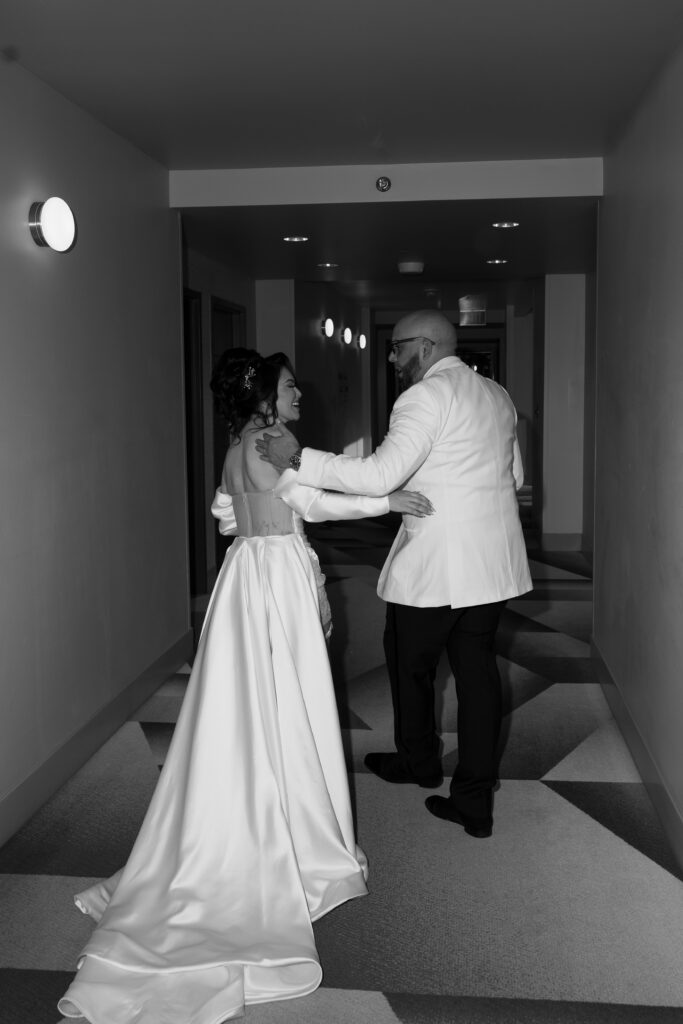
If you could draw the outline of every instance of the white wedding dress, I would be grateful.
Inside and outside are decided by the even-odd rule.
[[[355,842],[346,771],[319,602],[320,567],[303,534],[302,517],[310,521],[380,515],[389,510],[388,499],[332,494],[296,484],[296,474],[288,469],[273,491],[229,496],[218,490],[213,507],[222,533],[239,535],[228,551],[211,598],[185,698],[164,767],[129,860],[121,872],[75,897],[79,908],[100,922],[81,954],[76,976],[58,1006],[62,1015],[99,1024],[216,1024],[243,1013],[245,1004],[303,996],[318,988],[322,976],[311,923],[343,902],[366,893],[367,861]]]

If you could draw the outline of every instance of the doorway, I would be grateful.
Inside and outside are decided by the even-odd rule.
[[[246,334],[246,311],[244,307],[212,296],[211,301],[211,374],[213,374],[218,362],[224,353],[230,349],[244,346]],[[225,422],[218,412],[214,403],[212,421],[212,445],[213,453],[212,468],[214,487],[218,487],[221,477],[226,448],[226,429]],[[215,542],[215,564],[218,572],[223,561],[225,554],[233,539],[222,536],[216,528],[214,532]]]
[[[505,342],[505,329],[503,325],[496,327],[489,326],[483,327],[457,327],[457,342],[456,353],[459,358],[478,373],[495,381],[505,387],[506,383],[505,374],[506,361]]]
[[[202,308],[200,292],[185,287],[183,294],[183,335],[186,444],[188,510],[190,594],[194,596],[205,593],[208,589],[206,550],[206,532],[204,451],[202,349]]]
[[[399,388],[393,364],[388,361],[394,324],[376,324],[374,332],[372,375],[372,441],[374,449],[381,442],[387,431],[392,407],[399,394]],[[505,387],[505,326],[457,328],[457,356],[483,376],[488,377]]]

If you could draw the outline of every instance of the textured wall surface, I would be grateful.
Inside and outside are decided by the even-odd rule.
[[[0,799],[11,792],[181,638],[189,626],[183,422],[179,235],[176,215],[168,210],[168,172],[15,64],[0,65],[0,113],[10,145],[3,147],[0,201],[3,229],[0,233],[0,523]],[[57,194],[69,201],[78,222],[77,245],[63,255],[35,246],[27,227],[30,203]]]
[[[596,539],[595,643],[680,814],[683,809],[683,749],[679,740],[683,718],[683,628],[683,404],[681,400],[683,353],[679,300],[683,275],[683,141],[680,126],[683,113],[683,53],[679,53],[646,95],[606,164],[606,185],[600,225],[597,362]]]

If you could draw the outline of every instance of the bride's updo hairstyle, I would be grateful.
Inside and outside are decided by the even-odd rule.
[[[245,348],[235,348],[225,351],[217,364],[210,383],[220,413],[228,424],[229,443],[238,441],[245,425],[252,419],[257,426],[271,426],[277,418],[276,406],[280,367],[269,361],[256,352]]]

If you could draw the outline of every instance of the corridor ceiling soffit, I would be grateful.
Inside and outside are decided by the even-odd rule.
[[[382,0],[170,0],[120,0],[109,4],[86,1],[2,0],[0,48],[7,83],[14,64],[21,65],[169,169],[283,167],[602,156],[649,83],[683,36],[683,2],[676,0],[423,0],[419,4]]]
[[[579,196],[599,196],[603,194],[603,157],[543,160],[469,161],[457,163],[424,163],[408,164],[197,170],[173,170],[169,176],[169,202],[172,207],[230,206],[370,202],[380,199],[385,203],[432,200],[466,200]],[[379,190],[379,182],[384,182],[384,190]]]
[[[383,291],[367,282],[387,283],[390,293],[399,285],[421,296],[432,284],[469,279],[498,282],[507,277],[532,278],[551,273],[590,273],[595,267],[596,235],[598,200],[590,197],[449,202],[375,203],[196,208],[181,211],[186,245],[212,259],[232,265],[250,277],[326,281],[347,286],[359,300]],[[412,278],[400,275],[397,266],[399,258],[417,254],[425,263],[424,273]],[[518,220],[521,227],[508,232],[492,228],[493,221]],[[285,243],[284,235],[305,235],[310,241],[300,244]],[[488,258],[505,258],[507,265],[488,265]],[[326,270],[317,264],[332,262],[339,266]]]

